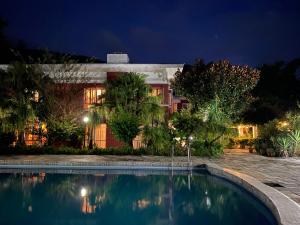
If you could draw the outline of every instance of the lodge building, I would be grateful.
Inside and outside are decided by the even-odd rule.
[[[161,96],[161,107],[165,108],[165,112],[169,115],[175,112],[187,107],[188,101],[181,97],[174,95],[170,85],[170,81],[178,70],[182,71],[184,64],[138,64],[130,63],[128,55],[120,53],[115,53],[111,54],[107,54],[107,63],[98,63],[82,64],[77,68],[79,71],[77,76],[84,76],[85,78],[78,87],[79,89],[79,95],[75,100],[83,114],[88,112],[90,107],[98,103],[104,99],[99,98],[105,91],[104,85],[105,81],[114,79],[122,74],[132,72],[144,75],[145,77],[145,83],[151,87],[151,94],[154,96]],[[93,131],[92,136],[93,145],[100,148],[115,147],[119,147],[124,144],[116,139],[105,122],[97,125]],[[236,127],[237,129],[239,138],[257,138],[257,126],[251,125],[240,125]],[[34,135],[31,131],[25,134],[25,141],[27,145],[43,144],[38,135]],[[137,136],[133,142],[133,148],[139,148],[142,143],[141,136]],[[86,126],[84,146],[88,146],[88,135],[90,135]],[[8,65],[0,65],[0,69],[6,69]],[[46,73],[47,73],[47,66],[43,65]],[[46,129],[44,124],[43,124],[41,128]]]
[[[118,76],[124,73],[132,72],[144,75],[146,84],[150,85],[153,96],[161,96],[162,101],[160,106],[166,108],[166,113],[170,114],[180,109],[184,105],[182,98],[174,97],[170,85],[170,80],[178,70],[182,71],[184,64],[138,64],[130,63],[128,55],[120,53],[114,53],[112,54],[107,54],[107,63],[96,63],[78,64],[78,67],[75,66],[77,71],[75,76],[82,77],[84,76],[84,79],[80,81],[80,84],[70,82],[70,85],[76,86],[79,90],[79,94],[75,101],[78,109],[82,110],[83,114],[88,112],[91,106],[102,101],[99,97],[105,92],[104,83],[108,80],[114,79]],[[93,142],[92,144],[100,148],[115,147],[123,146],[123,144],[115,138],[107,124],[103,123],[96,126],[93,132],[92,137]],[[48,64],[43,64],[42,67],[45,73],[51,77],[54,73],[64,73],[61,64],[50,65]],[[28,131],[25,135],[25,143],[28,145],[37,145],[42,144],[39,136]],[[136,148],[140,147],[141,143],[140,137],[136,137],[132,145]],[[87,139],[88,133],[86,128],[85,142],[84,145],[88,146]],[[0,69],[7,69],[8,65],[0,65]],[[43,129],[45,129],[45,124],[43,124]]]

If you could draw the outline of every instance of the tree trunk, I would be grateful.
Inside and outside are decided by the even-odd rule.
[[[128,144],[132,149],[133,147],[133,140],[131,140]]]
[[[18,141],[19,145],[24,146],[25,146],[25,132],[24,131],[20,131],[18,135]]]

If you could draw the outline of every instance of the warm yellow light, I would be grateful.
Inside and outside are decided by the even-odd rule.
[[[83,122],[88,123],[89,121],[89,119],[86,115],[83,119]]]
[[[84,188],[82,188],[80,194],[81,192],[81,197],[85,197],[87,195],[87,191],[86,188],[82,187]]]
[[[176,137],[174,138],[178,143],[180,141],[180,137]]]

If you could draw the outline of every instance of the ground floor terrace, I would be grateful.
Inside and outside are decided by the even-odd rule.
[[[245,150],[226,150],[224,155],[219,158],[208,158],[192,157],[192,161],[193,165],[207,164],[208,163],[217,165],[223,168],[231,169],[238,172],[249,175],[266,184],[273,187],[288,196],[300,205],[300,158],[288,158],[286,159],[265,157],[249,153]],[[141,165],[147,163],[152,166],[170,163],[172,158],[168,157],[156,156],[107,156],[85,155],[27,155],[25,156],[20,155],[16,156],[0,156],[0,166],[9,164],[40,165],[69,165],[73,166],[102,165],[118,165],[119,163],[128,164],[128,165],[133,164]],[[187,162],[187,157],[174,157],[174,165],[181,165]]]

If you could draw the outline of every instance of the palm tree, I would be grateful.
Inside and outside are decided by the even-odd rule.
[[[144,121],[145,121],[145,124],[149,125],[152,127],[153,127],[158,124],[158,123],[163,121],[164,117],[164,110],[162,106],[161,105],[161,98],[157,96],[149,96],[145,102],[143,104],[143,112],[142,116]]]
[[[108,116],[106,108],[103,106],[91,106],[88,113],[89,122],[88,131],[88,141],[90,150],[92,147],[93,149],[93,146],[95,135],[96,126],[100,124],[101,123],[105,122]]]
[[[1,71],[1,76],[3,80],[0,90],[1,97],[3,100],[1,103],[2,112],[6,112],[6,116],[0,121],[2,122],[1,127],[6,126],[18,133],[18,141],[20,144],[24,144],[24,140],[25,130],[28,125],[33,122],[37,114],[39,114],[37,105],[39,104],[39,101],[43,95],[46,86],[51,80],[48,76],[44,74],[39,66],[33,65],[28,65],[21,62],[17,62],[10,65],[7,69],[7,71]],[[35,99],[35,94],[39,92],[39,99]]]

